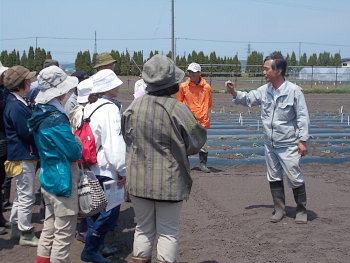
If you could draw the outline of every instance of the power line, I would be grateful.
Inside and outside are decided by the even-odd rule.
[[[337,46],[350,47],[350,45],[334,44],[323,43],[309,42],[294,41],[290,42],[286,41],[282,42],[274,41],[249,41],[250,43],[259,44],[298,44],[300,43],[305,44],[320,45],[333,46]],[[186,38],[178,38],[176,39],[187,40],[196,41],[209,42],[228,43],[247,43],[247,41],[239,41],[221,40],[202,39]]]
[[[28,37],[24,38],[20,38],[2,39],[0,41],[3,41],[17,40],[28,39],[32,39],[36,38],[41,39],[46,39],[65,40],[82,40],[87,41],[96,40],[93,38],[76,38],[58,37]],[[154,40],[154,39],[158,40],[165,39],[163,40],[168,40],[171,38],[143,38],[135,39],[137,38],[130,39],[126,39],[116,38],[114,39],[99,39],[100,42],[100,40],[105,41],[131,41],[150,40]]]
[[[291,3],[277,1],[263,0],[249,0],[252,1],[277,5],[292,7],[298,8],[309,9],[318,11],[322,11],[338,13],[350,14],[350,12],[349,11],[334,9],[322,7],[317,6],[313,6],[303,5]]]
[[[303,44],[318,45],[333,46],[346,47],[350,47],[350,45],[341,44],[321,43],[313,42],[291,41],[249,41],[252,44],[298,44],[299,46],[299,43]],[[53,39],[58,40],[56,39],[67,40],[82,40],[95,41],[95,38],[77,38],[57,37],[28,37],[24,38],[0,39],[0,41],[18,40],[25,39]],[[246,44],[248,41],[240,41],[222,40],[208,39],[186,38],[177,37],[177,39],[181,40],[192,41],[211,42],[222,43],[241,43]],[[112,39],[99,39],[99,41],[138,41],[143,40],[141,41],[163,40],[169,40],[172,38],[130,38],[126,39],[122,38],[116,38]]]

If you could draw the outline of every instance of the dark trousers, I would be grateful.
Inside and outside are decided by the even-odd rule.
[[[6,178],[8,179],[6,175],[4,163],[7,159],[7,155],[6,154],[2,156],[0,156],[0,186],[4,184]]]
[[[106,212],[106,210],[103,210],[99,213],[95,215],[88,217],[86,217],[88,227],[91,228],[96,231],[103,233],[114,230],[119,217],[120,205]],[[108,182],[106,181],[114,180],[112,179],[104,176],[96,175],[97,180],[98,179],[101,186],[103,189],[103,182]]]

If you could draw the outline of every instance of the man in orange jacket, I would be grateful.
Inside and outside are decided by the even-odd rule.
[[[188,67],[187,71],[190,78],[187,81],[180,84],[179,91],[176,96],[176,99],[186,104],[191,110],[194,114],[198,122],[206,129],[210,128],[209,110],[212,106],[212,94],[210,85],[201,77],[201,68],[199,64],[195,63],[191,63]],[[208,152],[205,144],[199,153],[200,164],[199,167],[203,172],[210,173],[210,170],[206,167]]]

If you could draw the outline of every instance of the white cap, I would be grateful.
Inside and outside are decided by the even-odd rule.
[[[188,67],[187,71],[197,72],[201,72],[201,66],[197,63],[191,63]]]
[[[77,91],[78,95],[77,100],[78,103],[86,103],[88,102],[88,98],[93,88],[93,81],[90,77],[89,79],[84,80],[79,83],[77,87]]]
[[[111,69],[104,69],[99,71],[92,77],[93,83],[93,88],[91,92],[92,93],[102,93],[110,90],[115,88],[119,86],[123,83]]]
[[[8,70],[8,67],[4,67],[1,62],[0,60],[0,76],[6,71]]]

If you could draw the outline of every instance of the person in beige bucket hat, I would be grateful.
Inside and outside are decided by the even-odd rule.
[[[36,99],[37,103],[31,118],[28,121],[28,125],[34,135],[35,141],[39,151],[41,160],[41,169],[39,177],[41,185],[41,192],[45,201],[45,217],[44,226],[40,238],[37,251],[37,262],[43,263],[56,262],[69,262],[69,253],[71,244],[74,240],[74,236],[79,208],[78,201],[78,191],[77,187],[80,176],[78,166],[76,161],[80,159],[82,148],[80,139],[71,132],[69,121],[62,105],[61,104],[68,92],[78,85],[78,79],[75,77],[67,76],[63,70],[56,66],[51,66],[42,70],[38,76],[38,82],[40,91]]]
[[[143,65],[142,76],[146,84],[148,93],[134,100],[122,116],[122,131],[126,146],[127,187],[133,206],[137,222],[133,247],[133,263],[151,263],[154,239],[158,234],[157,257],[157,262],[176,262],[179,239],[179,222],[183,201],[188,199],[192,185],[188,156],[197,153],[206,142],[206,131],[197,121],[188,107],[170,96],[179,91],[179,84],[184,76],[184,72],[174,65],[173,61],[162,55],[155,55]]]
[[[4,84],[10,92],[7,97],[6,104],[3,116],[6,134],[8,140],[7,153],[7,159],[5,163],[6,173],[8,177],[13,177],[16,182],[16,196],[12,206],[10,219],[11,225],[11,233],[10,238],[14,240],[19,240],[19,244],[23,246],[38,246],[38,239],[35,235],[34,227],[31,221],[32,217],[32,212],[35,202],[35,171],[39,156],[32,132],[28,129],[27,122],[32,115],[32,110],[24,98],[24,94],[30,90],[30,85],[36,72],[31,72],[27,69],[21,66],[14,66],[7,70],[4,80]]]
[[[75,77],[69,76],[60,68],[56,66],[51,66],[44,69],[39,73],[38,78],[39,92],[35,100],[36,103],[46,104],[51,100],[62,95],[66,94],[71,90],[78,86],[78,79]]]

